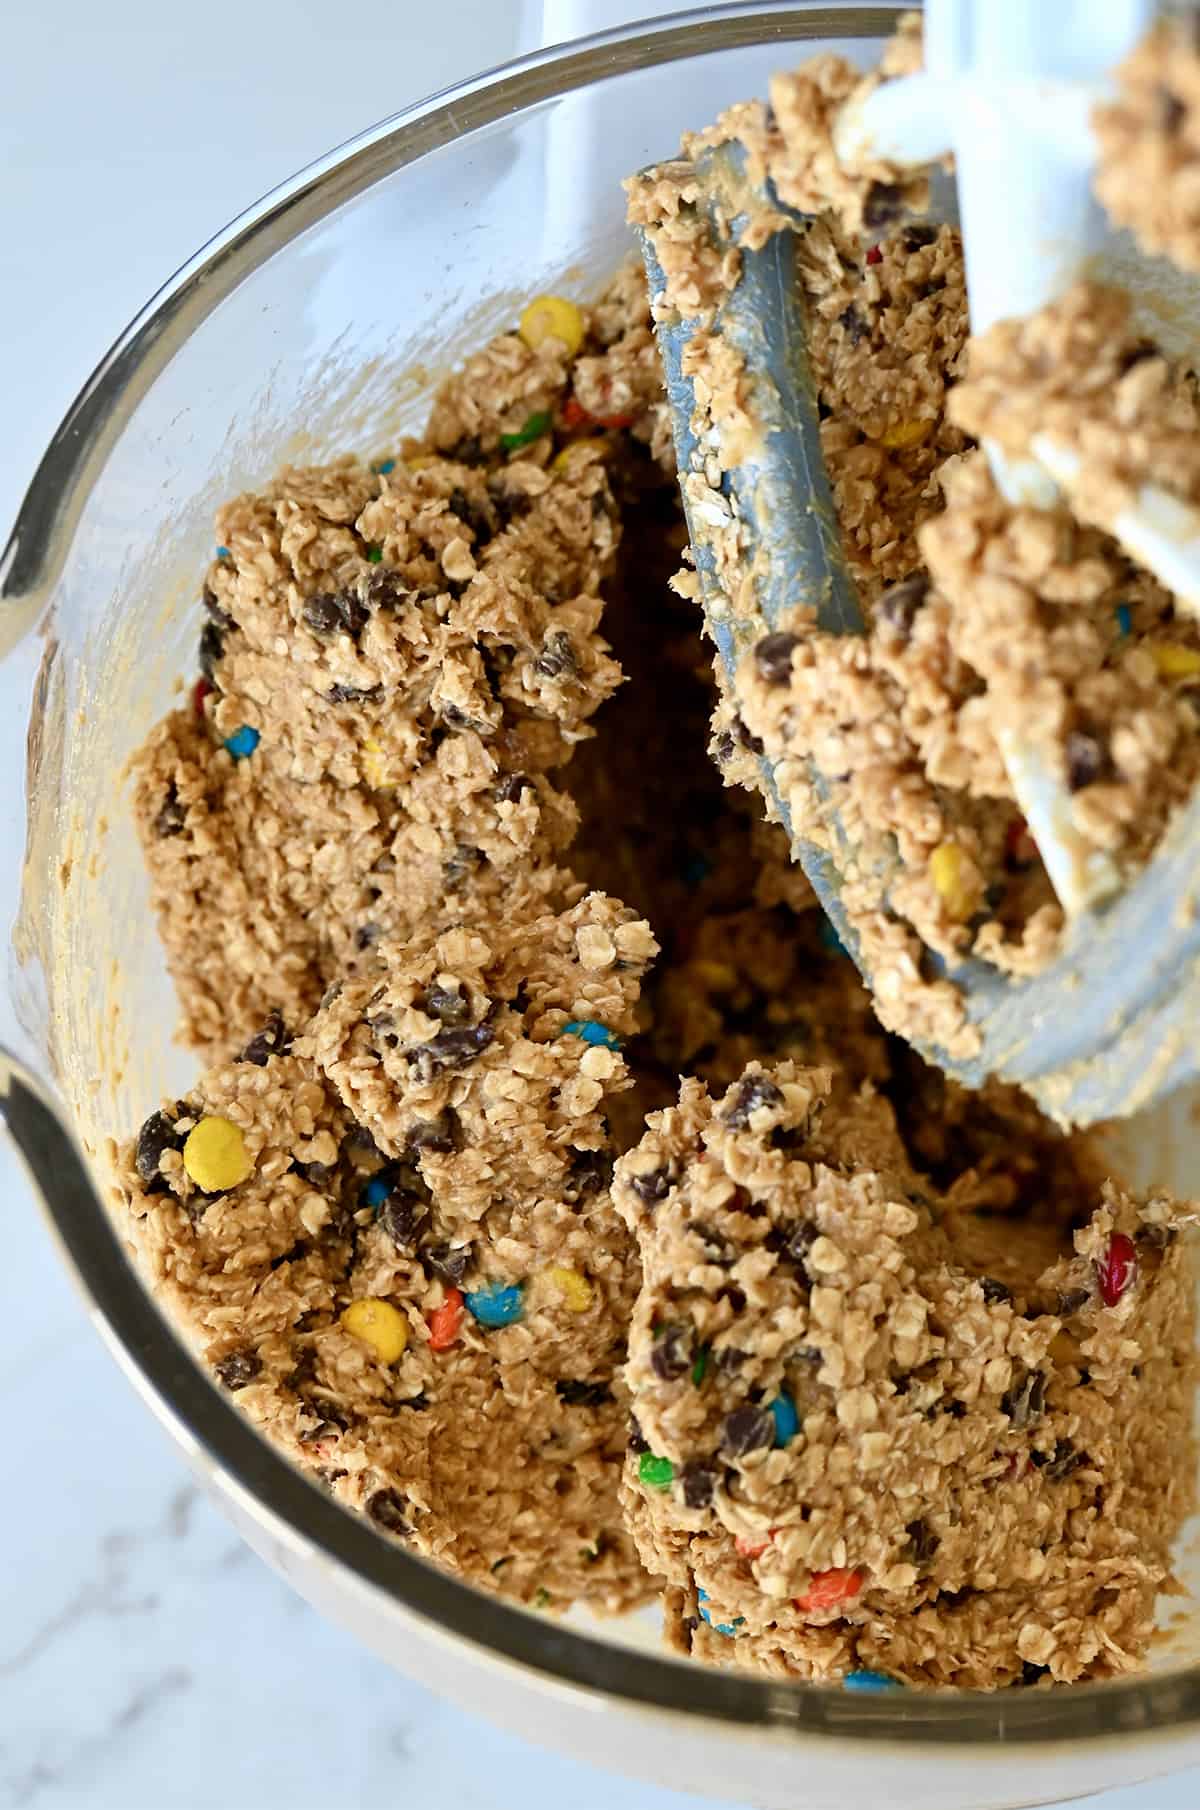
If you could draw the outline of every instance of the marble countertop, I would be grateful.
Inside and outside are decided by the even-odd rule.
[[[0,1414],[10,1455],[0,1496],[0,1810],[312,1810],[434,1800],[467,1809],[699,1810],[700,1800],[627,1781],[531,1748],[389,1670],[318,1616],[255,1558],[193,1485],[181,1461],[100,1346],[9,1151],[0,1143],[4,1260],[0,1267]],[[339,75],[329,78],[328,8],[307,0],[211,0],[201,9],[165,9],[146,0],[114,0],[106,9],[64,0],[48,43],[42,8],[10,9],[0,60],[0,188],[6,227],[0,250],[0,364],[6,408],[0,456],[0,530],[6,530],[28,476],[58,419],[105,346],[161,279],[249,199],[340,139],[419,94],[534,42],[544,23],[538,3],[438,0],[436,33],[419,29],[415,6],[336,14]],[[0,924],[6,943],[20,870],[21,808],[15,793],[36,650],[24,648],[0,673]],[[665,9],[633,0],[550,0],[551,36]],[[1112,1810],[1180,1810],[1196,1801],[1200,1773],[1102,1800]]]

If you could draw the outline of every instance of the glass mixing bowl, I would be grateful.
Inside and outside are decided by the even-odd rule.
[[[0,649],[41,625],[46,647],[30,727],[28,865],[12,984],[25,1047],[0,1065],[0,1105],[109,1347],[248,1541],[311,1600],[397,1666],[526,1735],[667,1784],[769,1806],[883,1802],[928,1810],[1037,1803],[1135,1780],[1200,1760],[1200,1615],[1187,1612],[1146,1676],[1131,1683],[983,1696],[899,1692],[871,1697],[719,1673],[657,1655],[643,1625],[549,1620],[481,1595],[386,1542],[289,1467],[217,1392],[141,1286],[105,1201],[105,1144],[112,1130],[135,1127],[166,1090],[186,1087],[192,1064],[171,1044],[173,1005],[119,771],[193,663],[214,504],[292,460],[383,448],[419,422],[439,371],[514,315],[517,299],[544,287],[593,287],[629,249],[619,180],[735,99],[763,90],[771,70],[821,43],[868,57],[894,22],[897,6],[764,4],[711,7],[537,54],[445,93],[366,133],[268,196],[199,254],[149,304],[92,377],[45,454],[0,567]],[[1180,1106],[1133,1130],[1134,1155],[1186,1181],[1195,1135]]]

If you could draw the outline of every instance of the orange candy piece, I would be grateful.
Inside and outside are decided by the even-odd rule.
[[[809,1588],[805,1595],[794,1599],[794,1605],[802,1611],[828,1611],[852,1599],[861,1591],[864,1580],[863,1572],[852,1568],[834,1568],[814,1574]]]
[[[428,1314],[427,1319],[430,1334],[429,1343],[433,1351],[444,1351],[454,1345],[458,1340],[465,1311],[462,1292],[456,1286],[447,1290],[444,1302]]]
[[[760,1556],[770,1544],[770,1538],[759,1541],[747,1536],[735,1536],[735,1548],[739,1555],[752,1560]]]

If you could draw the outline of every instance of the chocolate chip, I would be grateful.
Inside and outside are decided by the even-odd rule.
[[[872,183],[865,196],[863,208],[863,223],[870,230],[876,230],[894,223],[903,212],[903,197],[900,185],[878,181]]]
[[[1182,101],[1166,86],[1160,84],[1155,91],[1155,123],[1165,132],[1170,134],[1176,133],[1186,116],[1187,109]]]
[[[365,1158],[369,1160],[377,1158],[382,1154],[372,1134],[365,1126],[356,1123],[351,1126],[344,1139],[344,1147],[348,1155]]]
[[[740,714],[734,715],[732,727],[734,735],[742,747],[756,756],[762,756],[764,752],[764,743],[759,737],[751,733]]]
[[[673,1322],[658,1330],[650,1355],[650,1366],[655,1375],[665,1381],[675,1380],[686,1374],[692,1366],[695,1354],[695,1329],[690,1323]]]
[[[494,788],[494,795],[498,802],[518,802],[527,791],[535,790],[534,782],[526,775],[520,772],[503,775]]]
[[[734,1346],[723,1346],[715,1351],[714,1358],[716,1369],[723,1374],[731,1375],[736,1373],[746,1361],[747,1353],[743,1350]]]
[[[140,1178],[146,1185],[163,1184],[160,1172],[160,1158],[166,1150],[181,1150],[186,1136],[177,1130],[173,1122],[160,1110],[151,1114],[143,1124],[138,1135],[135,1153],[135,1167]]]
[[[245,1047],[238,1060],[264,1068],[271,1056],[285,1054],[291,1048],[292,1038],[287,1034],[280,1011],[274,1009],[261,1029],[256,1033]]]
[[[735,1248],[731,1241],[705,1221],[690,1221],[686,1229],[702,1244],[706,1259],[713,1264],[727,1265],[733,1262],[736,1256]]]
[[[792,654],[800,644],[799,637],[786,633],[774,633],[759,640],[754,647],[754,656],[757,669],[764,682],[772,686],[782,686],[788,684],[791,676]]]
[[[995,1278],[986,1276],[981,1279],[981,1287],[984,1300],[989,1304],[996,1304],[1012,1300],[1012,1292],[1006,1284]]]
[[[1088,1304],[1092,1297],[1091,1291],[1086,1288],[1076,1288],[1069,1290],[1060,1290],[1057,1295],[1056,1310],[1057,1316],[1064,1318],[1069,1317]]]
[[[632,1191],[646,1204],[652,1206],[666,1198],[670,1191],[671,1179],[667,1166],[661,1166],[654,1169],[634,1174],[628,1177],[628,1184]]]
[[[451,1153],[459,1147],[460,1123],[454,1109],[447,1107],[433,1119],[416,1121],[410,1128],[407,1137],[408,1149],[413,1153],[424,1151],[442,1154]]]
[[[1077,792],[1095,783],[1111,770],[1111,760],[1107,749],[1103,742],[1095,736],[1077,731],[1070,731],[1065,740],[1065,760],[1068,786],[1071,792]]]
[[[215,665],[223,658],[224,648],[224,638],[220,629],[214,622],[208,622],[202,631],[199,644],[199,665],[202,675],[212,683],[215,682]]]
[[[401,1192],[393,1190],[381,1207],[378,1216],[378,1223],[399,1250],[407,1254],[414,1252],[418,1235],[429,1216],[430,1207],[428,1199],[414,1192]]]
[[[744,1311],[746,1304],[746,1296],[743,1290],[735,1285],[730,1285],[721,1289],[717,1297],[718,1300],[724,1300],[728,1302],[732,1311],[735,1316]]]
[[[1057,1441],[1053,1455],[1044,1465],[1043,1474],[1050,1481],[1061,1481],[1089,1462],[1087,1454],[1076,1449],[1073,1441],[1069,1438],[1062,1438]]]
[[[358,927],[355,932],[353,940],[355,948],[360,951],[364,951],[378,942],[382,933],[381,926],[374,922],[369,922]]]
[[[800,1220],[793,1227],[786,1228],[783,1251],[806,1275],[808,1274],[807,1261],[808,1255],[820,1234],[818,1228],[814,1222],[807,1220]]]
[[[681,1474],[684,1502],[687,1507],[697,1509],[709,1506],[712,1502],[716,1479],[714,1468],[698,1460],[689,1460],[683,1467]]]
[[[1039,1370],[1028,1372],[1005,1393],[1001,1400],[1001,1409],[1010,1419],[1015,1427],[1020,1428],[1027,1426],[1040,1417],[1044,1411],[1046,1376]]]
[[[908,1561],[919,1566],[926,1564],[935,1554],[940,1543],[939,1537],[930,1527],[924,1519],[919,1518],[906,1525],[908,1542],[903,1555]]]
[[[412,1528],[406,1517],[407,1502],[399,1492],[393,1489],[382,1489],[374,1492],[366,1501],[366,1514],[380,1527],[396,1536],[407,1538],[412,1534]]]
[[[564,1197],[570,1204],[603,1192],[611,1186],[613,1171],[613,1158],[608,1152],[597,1150],[576,1150],[571,1153],[570,1168],[564,1184]]]
[[[494,1032],[487,1024],[442,1029],[431,1041],[408,1052],[410,1062],[415,1065],[422,1080],[427,1080],[442,1072],[460,1070],[469,1066],[494,1041]]]
[[[1035,1685],[1049,1673],[1049,1667],[1027,1661],[1023,1663],[1021,1675],[1014,1683],[1019,1688],[1029,1688]]]
[[[895,631],[906,639],[910,635],[917,613],[925,601],[930,588],[930,580],[925,573],[916,573],[887,589],[879,600],[878,613]]]
[[[377,685],[367,688],[359,688],[336,681],[325,694],[326,700],[332,703],[348,703],[377,702],[381,700],[383,695],[383,685]]]
[[[540,676],[548,678],[573,677],[578,673],[578,660],[574,646],[569,635],[561,631],[557,631],[547,637],[542,652],[533,664],[533,670]]]
[[[317,593],[305,602],[302,612],[302,620],[316,634],[326,637],[343,631],[357,637],[371,613],[355,590],[347,588],[334,593]]]
[[[793,1362],[818,1365],[823,1362],[823,1354],[820,1348],[809,1345],[795,1347],[791,1355]]]
[[[906,252],[911,254],[920,249],[928,246],[937,240],[939,231],[938,227],[929,223],[918,222],[906,226],[902,235],[902,243]]]
[[[721,1433],[721,1450],[728,1458],[740,1458],[771,1445],[774,1439],[775,1425],[773,1417],[767,1409],[758,1405],[748,1403],[728,1414],[723,1423]]]
[[[555,1385],[556,1393],[565,1404],[586,1407],[596,1407],[610,1403],[614,1399],[610,1385],[603,1381],[586,1381],[574,1379],[559,1379]]]
[[[643,1454],[649,1451],[650,1447],[643,1435],[639,1424],[635,1417],[631,1414],[629,1418],[628,1429],[628,1443],[630,1451],[637,1455]]]
[[[466,712],[453,702],[447,702],[441,708],[440,715],[441,721],[447,728],[459,731],[472,731],[482,737],[488,737],[492,732],[490,726],[469,716]]]
[[[154,831],[159,838],[168,838],[181,833],[185,825],[185,810],[178,798],[175,782],[171,781],[163,804],[154,820]]]
[[[210,620],[225,634],[237,628],[235,621],[220,605],[214,592],[206,585],[202,591],[201,602]]]
[[[496,511],[485,497],[477,501],[460,488],[456,487],[452,491],[448,500],[448,509],[470,529],[476,542],[486,541],[495,533],[497,525]]]
[[[458,1286],[466,1275],[472,1261],[473,1249],[471,1245],[456,1247],[443,1242],[432,1246],[424,1247],[421,1254],[424,1265],[435,1277],[452,1286]]]
[[[460,1025],[470,1017],[471,1009],[470,1001],[459,990],[447,988],[436,982],[428,986],[420,996],[421,1009],[429,1016],[448,1026]]]
[[[735,744],[732,735],[727,731],[721,731],[716,738],[713,747],[714,756],[718,763],[724,765],[731,759],[735,751]]]
[[[869,332],[868,324],[852,303],[837,317],[838,323],[846,332],[852,345],[857,346]]]
[[[378,609],[397,610],[410,603],[432,600],[440,594],[437,585],[409,586],[395,569],[379,565],[374,567],[364,580],[361,576],[358,581],[362,597],[362,608],[368,613]]]
[[[1154,1223],[1143,1223],[1135,1233],[1135,1242],[1147,1249],[1164,1250],[1176,1241],[1177,1234],[1176,1226]]]
[[[468,876],[477,870],[484,860],[483,852],[477,847],[461,844],[456,847],[454,854],[443,864],[443,881],[449,891],[461,885]]]
[[[262,1361],[257,1353],[249,1349],[243,1349],[230,1354],[216,1364],[216,1373],[223,1386],[230,1391],[237,1391],[248,1385],[262,1372]]]
[[[730,1105],[723,1115],[724,1124],[731,1129],[739,1129],[745,1127],[754,1113],[765,1108],[772,1108],[783,1104],[784,1097],[780,1089],[764,1075],[758,1074],[749,1077],[741,1083]]]

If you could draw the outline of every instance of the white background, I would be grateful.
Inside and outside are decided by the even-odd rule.
[[[265,1570],[193,1489],[179,1460],[102,1351],[57,1261],[10,1153],[0,1145],[0,1810],[373,1810],[424,1803],[470,1810],[686,1810],[700,1801],[626,1782],[536,1751],[445,1705],[357,1649]],[[236,212],[309,159],[421,94],[500,60],[537,40],[540,8],[511,0],[397,0],[334,7],[311,0],[209,0],[181,5],[143,0],[21,0],[0,9],[0,535],[56,422],[112,338],[164,278]],[[23,725],[34,659],[30,648],[0,669],[0,925],[7,933],[18,880]],[[549,36],[569,36],[576,21],[604,26],[668,7],[609,0],[560,0]],[[1196,1803],[1200,1774],[1103,1800],[1112,1810],[1166,1810]]]

